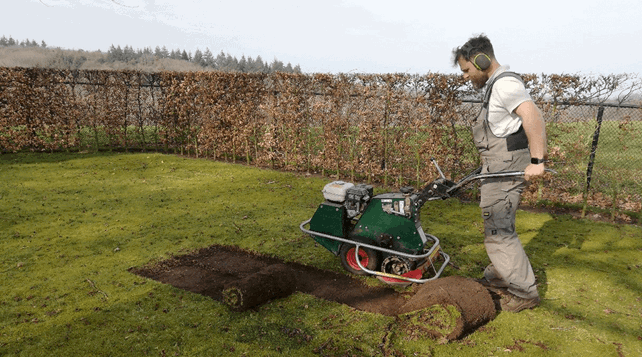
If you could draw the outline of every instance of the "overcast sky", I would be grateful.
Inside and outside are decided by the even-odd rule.
[[[459,70],[451,66],[451,51],[475,34],[484,33],[492,40],[498,61],[519,72],[555,74],[568,73],[600,74],[639,73],[639,65],[642,61],[642,4],[641,0],[523,1],[488,1],[444,0],[440,1],[318,0],[227,0],[3,0],[0,34],[19,40],[27,39],[46,42],[49,46],[74,49],[107,51],[110,45],[131,46],[135,49],[162,47],[185,50],[193,54],[195,50],[209,48],[215,55],[222,51],[239,58],[243,55],[254,58],[258,55],[270,63],[275,57],[285,63],[298,64],[305,73],[425,73],[430,72],[455,73]]]

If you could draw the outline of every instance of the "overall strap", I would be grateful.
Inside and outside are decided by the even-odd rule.
[[[489,84],[483,99],[482,106],[484,108],[488,108],[490,98],[494,84],[501,78],[509,76],[516,78],[522,82],[523,84],[524,82],[520,75],[514,72],[510,71],[506,71],[501,73]]]
[[[501,78],[510,76],[518,79],[524,83],[521,77],[516,72],[504,72],[500,74],[489,84],[482,103],[482,107],[476,121],[477,124],[473,125],[473,136],[476,146],[480,152],[485,152],[494,155],[498,153],[511,152],[528,149],[528,138],[521,124],[518,131],[503,138],[499,138],[494,135],[490,129],[488,120],[489,114],[489,104],[490,98],[494,84]]]

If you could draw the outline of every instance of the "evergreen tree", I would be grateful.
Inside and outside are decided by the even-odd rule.
[[[261,73],[265,71],[264,64],[262,59],[260,55],[255,58],[257,59],[252,60],[249,56],[248,61],[249,72],[257,73]]]
[[[114,61],[113,57],[115,52],[115,46],[112,44],[111,44],[107,52],[107,60],[110,61]]]
[[[273,62],[270,65],[270,71],[273,72],[284,72],[285,68],[283,62],[275,58],[274,58]]]
[[[162,58],[162,51],[160,47],[158,46],[156,46],[154,53],[154,55],[158,58]]]
[[[161,58],[168,58],[170,54],[169,53],[169,52],[165,46],[163,46],[161,50]]]
[[[215,60],[212,53],[211,53],[210,49],[206,47],[206,49],[203,55],[203,57],[204,65],[210,67],[214,68],[216,64],[215,65]]]
[[[250,56],[249,55],[246,61],[246,72],[251,73],[257,72],[255,66],[255,60]]]
[[[237,70],[241,72],[249,72],[248,69],[248,64],[246,59],[244,55],[242,55],[241,60],[238,61]]]
[[[229,72],[237,71],[239,67],[239,63],[237,59],[228,53],[226,56],[226,68],[225,70]]]
[[[269,66],[267,62],[263,61],[260,55],[258,55],[256,61],[256,66],[262,74],[263,73],[269,73]]]
[[[181,55],[181,59],[185,61],[190,61],[190,57],[186,51],[184,50],[183,50]]]
[[[111,62],[119,61],[123,61],[124,60],[124,56],[123,51],[119,44],[116,48],[113,44],[109,47],[107,59]]]
[[[197,49],[194,54],[192,61],[194,63],[204,67],[205,65],[205,60],[204,62],[202,51],[201,53],[200,49]]]
[[[43,40],[41,43],[41,47],[44,48],[48,47],[47,46],[46,42]]]
[[[122,61],[126,62],[131,61],[136,59],[136,54],[134,50],[131,46],[127,45],[126,45],[123,50]]]
[[[0,39],[0,46],[8,46],[8,39],[3,35]]]
[[[115,50],[115,56],[116,60],[123,61],[124,57],[124,52],[122,48],[118,45]]]
[[[223,69],[226,65],[226,57],[223,51],[221,49],[221,51],[217,56],[215,60],[215,64],[214,68],[218,69],[219,70],[223,70]]]
[[[8,46],[12,46],[16,45],[16,41],[10,36],[8,40]]]

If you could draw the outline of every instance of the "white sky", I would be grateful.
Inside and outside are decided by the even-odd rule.
[[[19,40],[45,41],[49,46],[74,49],[107,51],[110,45],[131,46],[135,49],[162,47],[185,50],[193,54],[195,50],[209,48],[215,55],[222,51],[239,58],[243,55],[270,62],[275,58],[293,65],[299,64],[305,73],[394,73],[457,73],[458,69],[451,66],[451,51],[472,36],[483,32],[492,40],[498,61],[519,72],[552,74],[571,73],[598,74],[639,73],[639,65],[642,61],[642,2],[638,0],[527,1],[409,0],[384,1],[376,0],[226,0],[1,0],[0,34]]]

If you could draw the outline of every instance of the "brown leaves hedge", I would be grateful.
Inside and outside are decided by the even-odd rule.
[[[429,73],[424,75],[394,74],[298,74],[273,73],[173,72],[148,73],[137,71],[66,70],[33,68],[0,68],[0,148],[1,152],[108,149],[131,150],[153,150],[232,161],[285,170],[315,172],[356,180],[396,185],[419,185],[437,176],[429,158],[436,158],[444,171],[455,179],[477,166],[477,156],[471,141],[468,127],[479,106],[462,100],[480,98],[459,76]],[[556,123],[562,119],[570,106],[613,92],[623,79],[617,76],[589,79],[572,76],[524,75],[526,84],[549,122]],[[587,156],[589,148],[578,140],[579,160]]]
[[[456,124],[462,115],[457,109],[464,84],[459,77],[433,74],[423,76],[398,74],[383,75],[267,74],[200,72],[176,72],[146,73],[134,71],[77,71],[24,68],[0,68],[0,147],[2,151],[86,149],[81,146],[172,151],[202,157],[243,161],[257,165],[289,170],[322,172],[368,180],[389,180],[400,184],[415,183],[431,175],[430,157],[438,158],[446,170],[459,172],[474,165],[473,155],[463,156],[469,142]]]

